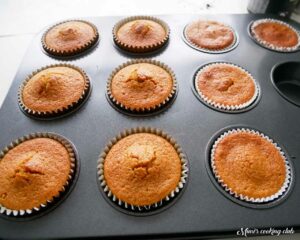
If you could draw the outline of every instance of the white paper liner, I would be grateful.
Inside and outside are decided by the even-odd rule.
[[[234,36],[233,42],[228,46],[224,48],[216,49],[210,49],[199,46],[195,43],[191,42],[186,33],[187,27],[192,23],[188,23],[184,28],[183,33],[184,39],[188,45],[189,45],[194,48],[200,51],[208,53],[220,53],[227,52],[234,49],[238,44],[239,40],[239,38],[237,32],[229,25],[222,23],[225,26],[229,28],[232,32]]]
[[[121,207],[128,210],[140,212],[138,211],[147,211],[154,210],[159,207],[166,203],[178,195],[178,194],[183,188],[187,181],[188,173],[188,162],[186,157],[181,148],[176,141],[169,135],[163,131],[155,128],[147,127],[139,127],[125,130],[118,135],[114,138],[108,143],[103,151],[100,155],[97,164],[97,168],[98,178],[101,187],[109,199],[117,204]],[[151,205],[137,206],[129,204],[119,199],[112,193],[110,189],[106,183],[104,176],[104,162],[107,155],[111,148],[115,144],[120,140],[130,135],[136,133],[151,133],[162,137],[171,143],[176,150],[181,160],[182,167],[180,168],[182,169],[180,181],[175,189],[169,193],[169,195],[160,201]]]
[[[19,88],[18,95],[18,101],[19,105],[26,113],[35,117],[53,117],[61,115],[74,108],[81,104],[81,103],[88,95],[91,85],[90,87],[90,82],[89,78],[84,70],[74,65],[68,64],[58,63],[60,64],[56,64],[48,65],[36,70],[26,77],[26,78],[22,83]],[[53,68],[54,67],[66,67],[71,68],[81,73],[85,80],[85,85],[80,98],[76,101],[65,107],[63,107],[54,111],[38,111],[28,108],[23,101],[23,96],[22,98],[24,88],[28,82],[32,77],[40,72],[49,68]]]
[[[173,71],[170,67],[163,63],[159,61],[151,59],[135,59],[126,62],[116,68],[110,75],[108,79],[106,87],[107,95],[109,98],[114,104],[122,109],[133,112],[143,113],[147,112],[151,112],[161,108],[162,107],[168,103],[174,96],[177,90],[178,85],[176,77]],[[164,101],[157,105],[147,108],[142,107],[138,108],[131,108],[116,100],[111,91],[111,84],[114,77],[119,71],[125,67],[129,66],[130,65],[137,64],[139,63],[147,63],[152,64],[158,66],[162,68],[170,74],[173,81],[173,87],[170,93],[166,99]]]
[[[170,29],[167,23],[162,20],[161,19],[150,16],[145,16],[141,15],[143,16],[133,16],[125,18],[116,23],[116,24],[113,28],[113,39],[116,44],[121,48],[128,51],[135,53],[144,53],[154,51],[160,48],[168,41],[170,33]],[[121,26],[122,26],[127,23],[136,20],[148,20],[153,21],[161,25],[164,29],[166,33],[166,34],[165,38],[155,44],[144,46],[139,46],[129,45],[124,43],[118,38],[117,33]]]
[[[259,88],[257,83],[253,76],[248,71],[241,67],[237,65],[232,63],[222,62],[213,62],[215,63],[210,63],[200,68],[196,74],[194,81],[194,84],[197,91],[202,100],[208,104],[214,107],[222,110],[235,111],[247,108],[249,106],[256,100],[259,95]],[[216,66],[214,65],[221,65],[232,66],[238,69],[239,70],[241,70],[247,74],[253,82],[255,86],[255,91],[251,99],[246,102],[242,104],[236,105],[227,105],[218,103],[212,100],[205,96],[199,88],[197,82],[198,84],[198,79],[199,75],[203,73],[204,71],[212,66]]]
[[[63,145],[67,150],[69,154],[70,158],[70,172],[68,178],[68,179],[58,194],[58,195],[52,197],[52,199],[47,200],[47,204],[42,204],[38,207],[35,207],[32,209],[15,210],[7,208],[0,204],[0,214],[4,214],[8,216],[15,216],[13,217],[24,216],[29,215],[35,212],[37,212],[44,208],[45,208],[56,199],[65,191],[66,187],[70,184],[73,179],[74,175],[74,171],[76,166],[76,158],[74,150],[72,145],[68,140],[61,136],[53,133],[43,133],[40,132],[36,133],[32,133],[28,135],[22,137],[12,142],[3,149],[0,153],[0,162],[6,154],[12,149],[18,145],[28,140],[34,139],[37,138],[49,138],[55,140]]]
[[[299,49],[300,45],[300,36],[298,31],[290,25],[282,21],[274,19],[266,18],[267,19],[262,19],[254,21],[251,25],[250,28],[250,32],[257,42],[263,46],[269,48],[269,49],[284,52],[292,52]],[[269,22],[278,23],[284,25],[288,27],[296,33],[298,37],[298,43],[293,47],[279,47],[272,44],[259,38],[259,36],[257,36],[254,29],[255,29],[255,27],[262,23],[267,23]]]
[[[213,171],[215,177],[219,184],[222,186],[224,190],[234,197],[243,201],[254,203],[267,203],[273,201],[277,199],[285,193],[289,186],[291,181],[291,170],[289,162],[283,151],[272,139],[265,135],[264,134],[252,129],[244,128],[236,128],[227,131],[222,134],[214,143],[212,147],[210,156],[211,162],[211,167]],[[217,146],[220,142],[222,140],[229,135],[235,133],[243,133],[241,132],[253,134],[259,136],[263,138],[272,144],[280,153],[280,154],[284,160],[286,173],[285,180],[282,186],[278,192],[270,196],[262,198],[256,198],[245,196],[236,192],[235,192],[226,185],[218,174],[215,164],[215,159],[214,157]]]
[[[53,25],[46,30],[41,39],[41,42],[43,47],[46,52],[54,56],[63,57],[71,57],[80,53],[82,53],[87,50],[91,48],[92,46],[96,44],[99,38],[99,32],[96,26],[92,23],[88,21],[79,19],[69,19],[71,20],[67,20],[59,22]],[[55,27],[64,23],[71,22],[75,22],[82,22],[87,24],[91,26],[93,29],[95,33],[95,36],[88,42],[84,45],[80,47],[70,50],[66,51],[62,50],[60,51],[56,49],[49,47],[45,41],[46,36],[49,31]]]

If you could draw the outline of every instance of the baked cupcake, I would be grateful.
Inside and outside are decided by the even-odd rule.
[[[111,199],[126,209],[131,205],[131,210],[143,211],[152,210],[168,202],[172,198],[179,193],[186,181],[187,175],[187,160],[174,140],[166,134],[156,129],[144,128],[139,128],[124,132],[111,142],[101,155],[98,164],[98,173],[102,188]]]
[[[191,23],[186,26],[184,33],[186,40],[195,47],[201,50],[218,51],[224,50],[232,46],[236,43],[236,36],[232,28],[222,23],[215,21],[199,20]]]
[[[294,28],[287,24],[281,21],[272,19],[263,19],[252,22],[254,23],[251,26],[251,33],[256,40],[265,47],[281,51],[291,51],[295,50],[299,48],[300,42],[300,38],[298,32]]]
[[[211,154],[211,163],[214,174],[220,184],[229,192],[236,197],[251,202],[269,202],[281,196],[286,190],[288,186],[290,178],[290,169],[285,156],[281,149],[271,139],[256,131],[247,129],[235,129],[226,132],[214,143]]]
[[[45,33],[42,38],[42,43],[43,47],[46,51],[52,55],[59,56],[72,56],[81,53],[95,45],[98,40],[99,36],[97,28],[91,23],[86,21],[80,20],[72,20],[59,23],[53,26],[48,30]]]
[[[59,136],[54,134],[34,134],[17,140],[7,148],[0,155],[0,212],[10,216],[11,212],[15,216],[34,213],[34,211],[38,211],[50,203],[62,193],[68,185],[73,176],[75,165],[75,158],[72,146],[66,140]]]
[[[226,110],[237,110],[245,108],[253,103],[257,97],[258,93],[258,88],[256,83],[252,76],[246,71],[240,67],[229,63],[211,63],[213,64],[208,64],[200,69],[197,74],[195,78],[195,86],[198,93],[203,101],[208,104],[216,108]]]
[[[169,37],[169,28],[167,24],[161,20],[153,17],[143,16],[138,16],[134,17],[130,17],[122,20],[116,24],[113,30],[113,37],[116,44],[121,48],[128,51],[136,53],[143,53],[152,51],[161,48],[167,41]]]
[[[62,64],[58,64],[45,67],[31,74],[23,83],[20,88],[19,95],[19,103],[22,109],[28,114],[39,117],[51,117],[60,115],[69,111],[80,105],[87,96],[90,89],[90,82],[84,71],[72,65]]]
[[[123,109],[133,112],[147,112],[155,110],[163,106],[172,99],[176,91],[177,85],[176,79],[172,71],[165,65],[157,61],[141,59],[142,60],[136,60],[130,61],[118,67],[111,75],[107,84],[107,92],[109,97],[114,104]]]

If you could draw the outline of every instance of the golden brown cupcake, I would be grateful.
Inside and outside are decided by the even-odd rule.
[[[209,50],[222,50],[234,44],[235,42],[235,35],[231,27],[227,26],[222,23],[216,22],[217,21],[212,21],[198,20],[187,25],[185,32],[185,36],[188,41],[197,47]]]
[[[51,137],[36,137],[29,139],[20,141],[8,150],[0,160],[0,203],[1,211],[4,207],[6,211],[13,211],[18,213],[25,212],[30,213],[33,209],[38,210],[41,206],[45,206],[61,193],[69,183],[68,182],[72,175],[75,160],[69,147],[63,145],[61,141],[56,140]]]
[[[112,73],[111,77],[108,82],[108,94],[114,103],[123,108],[133,111],[140,111],[138,112],[153,110],[167,103],[174,94],[176,89],[176,80],[174,75],[168,67],[158,62],[149,60],[134,61],[128,62],[124,65],[120,66],[116,71]]]
[[[19,100],[21,105],[25,111],[31,114],[38,115],[50,116],[58,113],[62,113],[67,110],[79,104],[86,96],[90,85],[89,80],[84,72],[80,69],[71,65],[51,65],[53,66],[46,67],[34,73],[26,79],[22,86],[21,85]]]
[[[71,20],[73,21],[68,21],[57,24],[50,28],[44,35],[42,39],[43,46],[45,50],[49,53],[53,55],[62,56],[69,56],[77,54],[82,52],[93,46],[97,42],[99,35],[96,27],[92,24],[88,22],[80,20]]]
[[[231,110],[235,110],[247,107],[254,101],[257,95],[257,89],[256,84],[254,80],[250,74],[241,68],[232,64],[226,63],[216,63],[212,64],[209,64],[200,70],[197,75],[195,81],[196,88],[199,94],[204,101],[213,106],[218,108]]]
[[[169,35],[169,30],[168,26],[164,22],[159,19],[154,18],[150,17],[131,17],[120,21],[114,28],[113,33],[114,40],[117,45],[122,48],[128,51],[135,52],[147,52],[155,50],[161,47],[165,44],[168,39]]]
[[[277,20],[265,19],[260,20],[256,21],[252,24],[251,31],[253,35],[259,42],[268,47],[282,49],[296,48],[299,44],[299,37],[297,32],[292,27],[285,23]]]
[[[104,178],[109,189],[116,198],[128,204],[140,207],[155,204],[165,199],[177,188],[181,181],[182,171],[182,166],[181,159],[174,145],[164,138],[156,134],[143,132],[131,134],[114,143],[105,157],[104,162]]]
[[[243,129],[237,129],[239,130],[230,131],[220,137],[213,146],[212,163],[213,170],[220,183],[236,195],[247,200],[262,202],[268,199],[271,200],[284,191],[287,173],[285,158],[279,147],[268,138],[257,132]]]

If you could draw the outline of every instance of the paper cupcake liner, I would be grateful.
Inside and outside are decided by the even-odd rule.
[[[203,101],[209,105],[210,105],[218,109],[230,111],[234,112],[235,111],[244,109],[248,107],[256,100],[259,95],[259,88],[257,83],[253,76],[248,71],[241,67],[237,65],[232,63],[222,62],[213,62],[215,63],[210,63],[203,66],[199,69],[194,78],[194,85],[196,89],[197,92],[202,100]],[[203,73],[203,71],[210,67],[216,65],[229,65],[241,70],[247,74],[252,80],[255,86],[255,91],[251,99],[246,102],[242,104],[236,105],[227,105],[218,103],[212,100],[205,96],[199,88],[197,82],[199,75]]]
[[[20,86],[19,88],[18,95],[18,102],[21,109],[27,114],[34,117],[39,118],[48,118],[57,117],[65,114],[68,113],[76,108],[81,105],[88,96],[91,88],[91,86],[89,78],[85,72],[85,71],[78,67],[70,64],[51,64],[53,65],[48,65],[36,70],[29,75],[23,82]],[[23,96],[22,98],[23,90],[24,88],[30,79],[35,75],[40,72],[44,70],[53,67],[67,67],[72,68],[80,72],[85,79],[85,86],[80,98],[75,102],[65,107],[63,107],[54,111],[38,111],[28,108],[23,101]]]
[[[41,40],[42,46],[45,51],[51,55],[59,57],[71,57],[84,52],[85,51],[89,49],[95,45],[99,39],[99,33],[97,27],[92,23],[84,20],[76,19],[73,19],[69,20],[63,21],[53,25],[47,29],[43,35]],[[60,50],[54,49],[50,47],[46,44],[45,38],[48,32],[55,27],[61,24],[68,22],[73,22],[73,21],[86,23],[92,27],[95,33],[95,36],[88,42],[84,45],[71,50]]]
[[[174,73],[170,67],[169,67],[165,64],[159,61],[150,59],[134,59],[136,60],[131,60],[117,67],[110,75],[108,79],[106,87],[107,95],[113,104],[119,108],[123,110],[128,111],[132,113],[151,113],[166,106],[174,96],[177,91],[178,86],[176,78]],[[173,86],[172,90],[168,96],[164,101],[157,105],[152,107],[146,108],[133,108],[126,106],[115,99],[111,91],[111,83],[113,79],[113,78],[119,71],[125,67],[129,66],[130,65],[137,64],[139,63],[147,63],[159,66],[160,67],[167,71],[171,76],[173,81]]]
[[[250,28],[250,33],[253,38],[261,45],[269,49],[282,52],[292,52],[299,49],[300,47],[300,35],[298,31],[290,25],[282,21],[274,19],[266,18],[267,19],[262,19],[254,21],[251,25]],[[279,47],[265,41],[261,39],[256,35],[254,30],[256,26],[257,26],[262,23],[267,23],[269,22],[278,23],[284,25],[288,27],[296,33],[298,37],[298,43],[293,47]]]
[[[147,127],[139,127],[137,128],[128,129],[122,132],[110,141],[106,146],[103,151],[100,155],[97,164],[97,170],[98,178],[100,186],[105,194],[109,199],[109,200],[113,202],[122,208],[129,211],[138,212],[147,212],[152,211],[156,209],[165,205],[177,196],[182,190],[187,182],[188,174],[188,161],[180,146],[178,144],[172,137],[163,131],[155,128]],[[182,167],[181,176],[180,180],[176,188],[168,194],[165,198],[160,201],[150,205],[138,206],[132,205],[125,202],[117,198],[111,191],[109,187],[106,183],[104,176],[104,164],[106,156],[113,146],[115,144],[122,139],[132,134],[136,134],[137,133],[151,133],[162,137],[171,143],[176,150],[181,160]]]
[[[161,19],[150,16],[134,16],[126,18],[125,18],[121,20],[114,26],[112,31],[113,37],[113,39],[116,45],[120,47],[120,48],[130,52],[137,53],[144,53],[151,52],[160,48],[167,43],[170,33],[170,29],[166,22],[162,21]],[[135,21],[136,20],[150,20],[155,22],[161,25],[164,29],[166,33],[166,34],[165,38],[155,44],[144,46],[139,46],[129,45],[124,43],[118,38],[117,33],[121,26],[131,21]]]
[[[239,42],[239,38],[237,32],[230,26],[226,24],[222,23],[223,24],[231,30],[234,36],[233,42],[228,46],[224,48],[214,49],[205,48],[198,45],[192,42],[188,37],[186,33],[187,27],[188,27],[190,23],[184,27],[183,34],[184,39],[187,44],[191,47],[197,50],[207,53],[213,53],[211,54],[218,53],[222,53],[227,52],[232,50],[237,46]]]
[[[291,169],[290,164],[285,154],[281,148],[270,138],[262,133],[252,129],[244,128],[237,128],[226,131],[222,134],[214,143],[212,147],[210,156],[211,162],[211,167],[214,175],[219,184],[223,187],[224,190],[232,196],[240,200],[252,203],[268,203],[273,201],[285,194],[290,185],[292,176],[291,175]],[[270,196],[261,198],[256,198],[245,196],[234,191],[227,186],[219,175],[215,165],[215,157],[214,159],[216,149],[221,140],[227,136],[234,133],[238,133],[240,132],[244,132],[252,134],[259,136],[263,138],[269,142],[277,149],[284,160],[285,164],[286,173],[285,180],[282,186],[278,192]]]
[[[66,189],[71,183],[73,179],[76,166],[76,156],[75,151],[72,145],[68,140],[61,136],[54,133],[43,133],[40,132],[36,133],[32,133],[28,135],[21,137],[7,145],[0,153],[0,162],[3,158],[9,151],[25,141],[37,138],[49,138],[57,141],[63,145],[67,150],[69,154],[71,163],[71,167],[68,179],[58,194],[58,195],[54,196],[45,203],[31,209],[15,210],[7,208],[0,204],[0,214],[3,214],[7,216],[20,217],[24,217],[38,212],[48,207],[51,203],[60,198],[60,196]]]

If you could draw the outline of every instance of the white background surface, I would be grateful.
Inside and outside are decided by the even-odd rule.
[[[90,16],[127,15],[173,14],[188,14],[247,13],[247,0],[47,0],[0,0],[0,107],[6,95],[29,43],[35,34],[48,25],[59,20],[70,18],[77,18]],[[254,238],[263,240],[276,239],[300,239],[299,234],[291,236],[270,237]],[[246,238],[237,238],[241,240]]]

